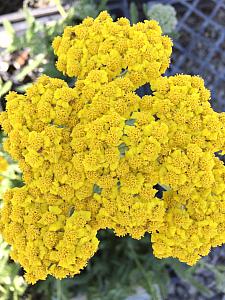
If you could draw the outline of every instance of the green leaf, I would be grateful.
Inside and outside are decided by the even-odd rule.
[[[127,119],[129,120],[125,120],[125,124],[129,126],[134,126],[136,120],[134,119]]]
[[[1,97],[9,92],[12,86],[12,81],[8,81],[6,82],[2,85],[0,87],[0,97]]]
[[[26,89],[32,85],[32,83],[26,83],[28,84],[21,85],[15,88],[16,91],[22,93],[26,91]]]
[[[225,274],[220,272],[215,268],[214,273],[216,282],[216,286],[219,291],[225,294]]]
[[[35,24],[35,19],[31,13],[31,12],[26,4],[25,6],[24,4],[23,11],[25,16],[26,22],[29,26],[30,28],[33,24],[34,22]]]
[[[206,296],[213,296],[213,294],[211,290],[194,278],[194,273],[196,269],[197,268],[190,267],[178,261],[174,260],[171,266],[179,277],[187,282],[193,286],[201,293]]]
[[[203,267],[207,268],[214,274],[216,283],[216,286],[219,291],[225,293],[225,266],[221,265],[213,265],[204,262],[203,265]]]
[[[94,184],[93,189],[93,193],[101,194],[102,189],[96,184]]]
[[[108,0],[101,0],[99,4],[98,5],[98,10],[99,12],[105,10],[106,8],[106,7]]]
[[[146,17],[148,10],[148,4],[146,3],[143,4],[143,10]]]
[[[63,6],[62,5],[60,0],[53,0],[59,12],[63,18],[66,18],[67,16],[67,14]]]
[[[190,277],[186,277],[185,280],[195,287],[201,294],[208,297],[212,297],[213,296],[213,292],[203,284],[201,283],[193,277],[191,275]]]
[[[10,37],[13,38],[15,34],[15,31],[10,21],[6,19],[3,20],[3,25],[5,30]]]
[[[120,152],[120,156],[123,157],[125,156],[126,151],[130,150],[129,149],[128,147],[125,143],[121,143],[118,147],[118,149]]]
[[[138,10],[136,4],[133,2],[131,2],[130,7],[130,15],[131,23],[134,24],[138,22]]]

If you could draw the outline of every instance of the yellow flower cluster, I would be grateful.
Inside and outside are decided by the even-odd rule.
[[[1,156],[0,157],[0,184],[3,179],[3,175],[2,177],[1,173],[7,170],[8,164],[5,158]]]
[[[169,59],[172,49],[172,44],[169,38],[161,35],[162,31],[157,22],[153,20],[130,26],[129,20],[125,18],[121,18],[114,22],[106,12],[102,12],[94,21],[92,18],[86,18],[80,25],[72,27],[65,28],[63,35],[54,39],[53,46],[55,54],[59,57],[56,65],[59,70],[71,77],[75,76],[81,79],[85,79],[92,70],[105,70],[110,81],[124,73],[124,77],[129,78],[136,88],[142,85],[148,81],[159,76],[166,71],[169,65]]]
[[[171,48],[171,42],[168,37],[161,36],[161,30],[155,21],[148,21],[132,26],[123,17],[114,23],[106,12],[102,12],[95,20],[87,17],[80,26],[66,28],[62,37],[57,37],[52,44],[59,58],[57,65],[59,70],[70,76],[77,76],[75,87],[71,88],[62,80],[42,76],[21,96],[12,91],[7,97],[7,111],[0,114],[0,122],[8,137],[3,146],[19,164],[23,174],[25,186],[7,191],[4,196],[4,205],[1,211],[0,228],[5,240],[12,245],[12,258],[25,267],[27,281],[33,283],[40,279],[45,279],[48,274],[61,278],[78,274],[97,250],[99,241],[96,236],[99,229],[110,228],[119,236],[130,235],[137,240],[147,232],[151,233],[155,256],[160,258],[172,256],[191,265],[208,252],[212,246],[219,245],[225,241],[225,168],[222,162],[214,156],[214,152],[225,149],[225,114],[213,112],[208,101],[210,94],[199,76],[180,75],[165,78],[161,76],[168,65]],[[153,94],[140,98],[134,90],[146,83],[150,84]],[[161,200],[157,196],[157,183],[166,188]]]

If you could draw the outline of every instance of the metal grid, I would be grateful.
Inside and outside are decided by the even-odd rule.
[[[212,104],[216,110],[223,111],[225,110],[225,0],[169,0],[161,0],[160,3],[173,5],[177,12],[178,20],[177,30],[179,37],[174,40],[174,46],[171,64],[171,66],[167,74],[185,73],[190,74],[199,74],[205,79],[206,85],[212,92]]]
[[[219,111],[225,111],[225,0],[161,0],[157,1],[151,0],[138,0],[144,2],[168,4],[173,5],[176,10],[178,19],[178,23],[177,27],[178,37],[174,39],[174,45],[170,68],[166,74],[171,75],[178,73],[184,73],[194,75],[199,75],[203,77],[207,87],[212,91],[212,104],[215,109]],[[124,16],[129,17],[128,3],[132,1],[124,0],[109,0],[107,4],[110,12],[114,12],[118,16]]]

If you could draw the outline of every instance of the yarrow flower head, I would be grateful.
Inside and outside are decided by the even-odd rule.
[[[80,79],[85,79],[92,70],[104,70],[107,74],[109,82],[126,72],[124,78],[129,78],[136,88],[153,79],[158,77],[165,72],[169,65],[169,58],[171,54],[171,48],[172,44],[169,38],[161,35],[162,31],[157,22],[153,20],[138,24],[131,26],[129,22],[126,18],[121,18],[114,22],[106,12],[102,12],[94,21],[92,18],[86,18],[80,25],[66,28],[62,36],[54,38],[53,46],[54,52],[59,57],[56,65],[59,70],[70,77],[76,76]]]
[[[4,177],[3,178],[2,173],[6,171],[8,166],[8,164],[5,158],[1,156],[0,157],[0,184],[1,182],[2,181]]]
[[[99,241],[96,236],[99,229],[112,228],[117,236],[128,234],[138,240],[147,232],[151,233],[154,252],[157,257],[162,258],[172,256],[192,265],[209,252],[211,247],[222,244],[225,239],[225,166],[213,153],[224,149],[225,135],[225,115],[213,111],[209,103],[210,94],[199,76],[179,75],[165,78],[161,76],[168,66],[171,49],[171,42],[168,37],[161,36],[161,29],[154,20],[130,26],[128,20],[121,18],[115,23],[106,12],[102,12],[96,19],[86,18],[81,25],[66,28],[62,37],[57,37],[52,44],[58,57],[57,68],[65,74],[78,77],[75,86],[71,88],[62,80],[42,76],[22,96],[12,92],[7,95],[7,111],[0,114],[0,123],[8,136],[3,146],[18,163],[23,173],[24,187],[8,190],[4,196],[4,204],[1,210],[0,229],[6,241],[13,246],[11,256],[25,268],[27,281],[33,283],[40,279],[44,280],[49,273],[59,279],[78,274],[98,248]],[[134,91],[147,82],[150,86],[154,95],[141,97]],[[157,198],[157,184],[166,187],[162,199]]]

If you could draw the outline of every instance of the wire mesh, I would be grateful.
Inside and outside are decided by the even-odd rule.
[[[212,104],[217,111],[225,110],[225,0],[179,0],[160,0],[161,4],[169,4],[173,5],[177,12],[178,22],[177,29],[179,36],[174,42],[174,48],[172,57],[171,66],[167,74],[184,73],[201,75],[205,80],[207,87],[211,89],[212,93]]]
[[[206,82],[206,86],[212,91],[212,104],[217,111],[225,111],[225,0],[161,0],[157,1],[151,0],[139,0],[142,2],[170,4],[176,9],[178,19],[178,23],[177,27],[178,37],[174,39],[174,47],[170,67],[166,74],[171,75],[178,73],[183,73],[202,76]],[[109,0],[107,4],[110,11],[114,11],[117,16],[129,16],[128,1],[124,0]]]

